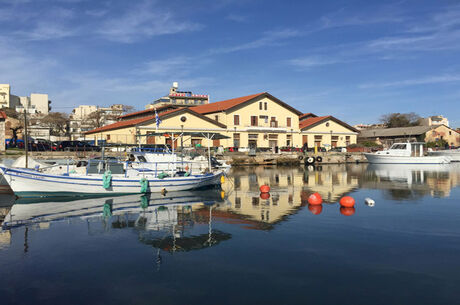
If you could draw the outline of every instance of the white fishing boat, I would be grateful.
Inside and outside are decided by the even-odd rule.
[[[51,173],[38,169],[17,168],[2,166],[0,168],[6,180],[15,194],[19,197],[38,197],[72,195],[100,195],[133,194],[191,190],[220,184],[223,171],[195,175],[187,172],[177,173],[168,173],[148,168],[126,168],[124,163],[112,162],[100,160],[91,160],[85,167],[81,167],[79,171],[73,170],[61,173]]]
[[[451,161],[454,162],[460,162],[460,147],[459,149],[445,150],[433,151],[429,151],[428,154],[430,156],[445,156],[451,158]]]
[[[365,153],[365,156],[370,163],[374,163],[403,164],[445,164],[451,162],[451,158],[447,156],[425,156],[423,146],[424,148],[424,142],[408,142],[406,143],[395,143],[387,150],[380,151],[373,153]]]

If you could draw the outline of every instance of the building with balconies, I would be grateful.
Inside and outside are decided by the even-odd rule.
[[[195,94],[190,91],[178,91],[178,83],[174,82],[170,90],[169,94],[158,99],[147,105],[145,109],[150,109],[167,105],[173,105],[189,107],[194,106],[200,105],[209,104],[209,95],[203,94]]]

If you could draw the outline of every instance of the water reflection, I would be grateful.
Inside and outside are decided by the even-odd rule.
[[[140,242],[168,252],[196,250],[214,245],[231,238],[230,234],[212,229],[212,216],[213,205],[222,202],[221,190],[209,190],[207,191],[196,191],[172,192],[165,195],[157,194],[124,196],[103,198],[86,198],[69,201],[69,198],[53,199],[46,198],[38,199],[18,200],[13,206],[0,209],[2,225],[0,232],[0,249],[8,246],[11,242],[12,232],[25,226],[24,253],[28,248],[27,232],[30,228],[35,231],[48,229],[58,223],[66,222],[71,225],[79,221],[86,221],[88,234],[93,235],[103,234],[112,230],[133,228],[138,232]],[[194,224],[207,225],[205,229],[196,229]]]
[[[460,183],[460,163],[453,163],[451,164],[434,164],[408,165],[372,164],[368,166],[366,171],[361,180],[360,187],[364,188],[384,190],[385,198],[396,200],[410,200],[414,201],[425,196],[438,197],[448,197],[452,188],[457,187]]]

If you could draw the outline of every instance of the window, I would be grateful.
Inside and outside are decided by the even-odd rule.
[[[258,126],[258,117],[256,116],[251,116],[251,126]]]
[[[219,119],[218,115],[215,115],[215,121],[217,121],[218,123]]]
[[[259,110],[263,110],[263,103],[261,102],[259,102]]]
[[[264,109],[267,110],[267,102],[265,102],[264,105]]]
[[[240,145],[240,134],[238,133],[234,133],[233,136],[233,146],[235,147],[239,147]]]
[[[239,115],[234,115],[234,125],[239,125],[240,124]]]
[[[106,136],[106,140],[110,140],[110,134],[107,134]]]
[[[241,198],[239,197],[235,197],[235,208],[239,209],[240,207],[241,209]]]
[[[287,127],[291,127],[291,119],[289,116],[287,119]]]
[[[258,134],[249,134],[248,137],[249,139],[253,139],[257,140],[258,138]]]

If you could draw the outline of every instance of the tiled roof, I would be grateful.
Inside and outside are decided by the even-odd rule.
[[[84,134],[91,134],[99,132],[108,131],[122,128],[131,127],[147,122],[151,120],[155,120],[155,115],[152,115],[144,117],[129,120],[121,121],[91,130]],[[191,109],[186,107],[177,108],[169,110],[158,113],[159,117],[162,118],[170,114],[181,111],[188,112],[193,114],[222,128],[226,128],[226,125],[211,119],[201,114],[197,113]]]
[[[415,136],[423,134],[437,126],[415,126],[411,127],[407,127],[387,128],[371,129],[367,129],[360,131],[359,137],[363,138],[384,137],[400,136],[403,137]]]
[[[192,110],[198,113],[203,114],[211,113],[215,112],[224,111],[243,103],[255,98],[265,93],[258,93],[256,94],[250,95],[231,99],[212,103],[193,107]]]
[[[303,114],[298,118],[301,120],[308,119],[306,118],[312,117],[316,117],[318,116],[312,113],[305,113]]]
[[[145,117],[129,120],[116,122],[116,123],[111,124],[94,129],[87,132],[84,134],[90,134],[99,132],[112,130],[129,127],[135,126],[142,123],[146,122],[150,120],[155,120],[155,114],[150,116]],[[174,109],[166,111],[165,111],[160,114],[159,115],[160,118],[165,115],[181,110],[182,109]]]
[[[326,119],[332,117],[330,116],[322,116],[318,117],[310,117],[304,120],[300,121],[299,126],[300,129],[302,129],[312,125],[320,122]]]
[[[327,120],[331,120],[355,132],[358,132],[358,130],[342,121],[341,121],[334,117],[330,115],[329,116],[311,117],[308,118],[299,122],[299,128],[302,130],[307,128],[312,127],[322,122]]]
[[[6,119],[7,117],[6,112],[4,111],[0,111],[0,118],[2,119]]]
[[[153,113],[155,112],[155,108],[151,108],[149,109],[143,110],[126,114],[118,117],[118,118],[123,119],[129,117],[136,116],[142,114]],[[159,112],[160,111],[167,108],[176,108],[176,106],[172,105],[164,105],[166,106],[158,107],[157,110],[158,114]]]

